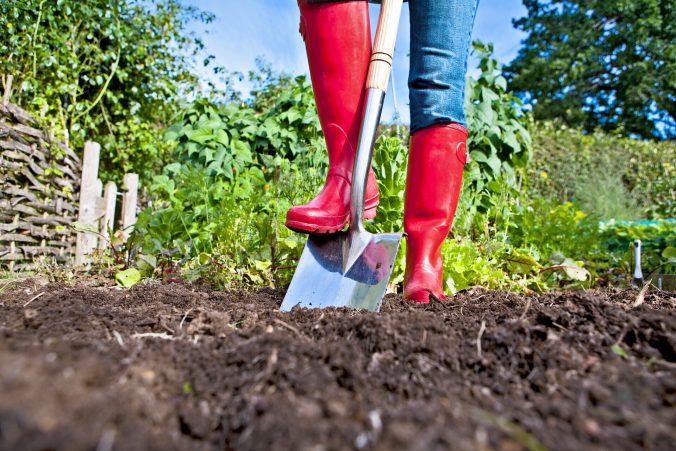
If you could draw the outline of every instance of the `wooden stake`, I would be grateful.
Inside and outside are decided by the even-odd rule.
[[[104,249],[109,245],[109,241],[113,239],[108,232],[114,229],[115,223],[114,223],[116,208],[117,185],[111,181],[105,185],[104,195],[102,204],[103,210],[103,216],[101,222],[101,237],[99,240],[99,249]]]
[[[129,173],[124,175],[123,186],[125,192],[123,196],[121,220],[122,224],[122,232],[125,239],[128,238],[136,221],[136,213],[138,194],[139,178],[137,174]]]
[[[98,168],[100,156],[100,144],[93,142],[86,142],[83,155],[81,183],[80,187],[78,220],[80,227],[98,232],[99,228],[97,225],[97,200],[100,196],[100,182],[98,179]],[[88,255],[97,247],[97,234],[80,230],[77,234],[76,249],[76,264],[81,265],[89,262]]]
[[[4,105],[8,105],[12,93],[13,75],[7,74],[3,79],[4,91],[2,100]]]

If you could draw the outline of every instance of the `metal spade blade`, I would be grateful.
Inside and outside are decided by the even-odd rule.
[[[345,307],[375,311],[379,311],[392,271],[402,234],[370,234],[366,246],[346,272],[343,271],[344,261],[343,257],[344,247],[349,245],[349,232],[342,232],[338,234],[326,235],[313,235],[309,237],[296,270],[281,307],[282,311],[288,311],[297,305],[308,308]]]

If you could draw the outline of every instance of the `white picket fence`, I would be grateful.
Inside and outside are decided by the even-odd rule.
[[[124,174],[122,192],[118,192],[118,186],[113,182],[108,182],[104,188],[102,182],[98,177],[100,153],[100,144],[93,142],[87,142],[84,147],[79,204],[78,222],[80,226],[77,235],[75,261],[77,265],[89,263],[93,251],[109,246],[110,240],[109,231],[121,230],[122,235],[126,238],[132,230],[136,220],[136,211],[138,198],[139,178],[137,174],[131,173]],[[116,228],[115,217],[118,194],[122,197],[121,213],[119,222],[120,228]]]

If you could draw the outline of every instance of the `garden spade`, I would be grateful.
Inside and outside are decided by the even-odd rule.
[[[310,308],[345,307],[375,311],[379,310],[390,278],[401,238],[402,233],[370,234],[364,227],[363,218],[365,189],[379,122],[391,69],[393,53],[403,0],[383,0],[380,13],[366,84],[366,99],[359,140],[352,173],[350,226],[347,231],[326,235],[310,235],[307,242],[281,307],[282,311],[289,311],[295,306]]]

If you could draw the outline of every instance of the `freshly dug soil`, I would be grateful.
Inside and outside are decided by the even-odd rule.
[[[415,306],[389,294],[380,314],[338,310],[278,312],[284,292],[264,289],[249,293],[223,293],[188,285],[148,284],[126,289],[80,285],[71,287],[32,280],[6,285],[0,293],[0,450],[49,450],[236,449],[240,450],[433,449],[571,450],[590,449],[674,449],[676,438],[676,299],[665,293],[647,295],[643,304],[633,308],[638,291],[570,292],[528,297],[474,289],[459,295],[451,302]]]

